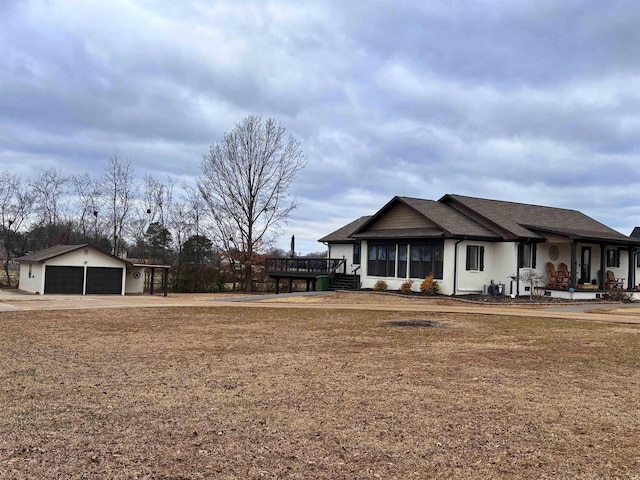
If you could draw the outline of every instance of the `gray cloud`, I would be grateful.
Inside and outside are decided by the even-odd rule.
[[[436,199],[448,192],[577,208],[626,234],[640,222],[640,113],[640,30],[640,7],[635,1],[443,1],[267,2],[157,2],[152,0],[74,3],[32,0],[0,3],[0,168],[28,175],[42,168],[59,167],[71,172],[100,170],[113,152],[131,158],[139,173],[170,174],[188,183],[198,175],[201,159],[209,146],[250,112],[277,118],[299,140],[310,161],[292,191],[301,203],[285,232],[294,233],[303,252],[320,248],[314,240],[363,214],[372,213],[394,195],[410,195]]]

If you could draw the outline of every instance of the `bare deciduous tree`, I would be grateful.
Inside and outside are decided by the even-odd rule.
[[[306,162],[298,142],[294,138],[285,136],[285,128],[273,119],[264,120],[253,114],[237,124],[233,131],[224,135],[220,142],[212,144],[202,163],[202,174],[198,180],[199,189],[217,226],[224,225],[226,229],[218,233],[223,237],[228,235],[244,255],[247,291],[251,291],[251,266],[254,254],[267,244],[270,234],[279,233],[280,224],[287,219],[296,205],[295,200],[289,199],[288,190],[296,175]]]
[[[136,194],[136,186],[134,182],[134,170],[130,160],[121,158],[114,154],[110,159],[102,178],[103,194],[113,236],[113,254],[117,256],[123,245],[123,232],[131,215],[134,201]]]
[[[50,227],[54,227],[58,225],[62,216],[68,212],[67,199],[67,188],[69,181],[69,177],[64,175],[61,171],[56,170],[52,169],[44,170],[37,176],[29,182],[29,186],[34,199],[34,209],[38,216],[38,222],[41,226]]]
[[[17,244],[18,238],[18,233],[25,224],[29,221],[33,208],[33,198],[29,189],[25,187],[24,183],[21,177],[7,172],[0,172],[0,217],[5,254],[2,260],[5,273],[7,278],[8,286],[11,287],[10,267],[11,259],[20,248]]]
[[[74,199],[73,203],[76,209],[75,213],[79,230],[82,237],[88,242],[91,238],[92,243],[97,244],[99,239],[107,235],[105,226],[106,222],[104,215],[100,215],[103,200],[101,189],[99,182],[90,177],[86,172],[84,174],[72,177]]]

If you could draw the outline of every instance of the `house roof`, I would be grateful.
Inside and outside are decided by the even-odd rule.
[[[544,232],[553,233],[569,237],[573,239],[598,240],[605,240],[623,243],[638,243],[629,237],[612,229],[588,216],[576,210],[495,200],[448,194],[439,200],[452,207],[463,211],[478,221],[495,225],[497,231],[503,230],[505,239],[514,240],[521,239],[544,240]]]
[[[355,220],[335,231],[318,240],[319,242],[336,243],[354,243],[356,240],[350,236],[356,230],[365,222],[372,217],[370,216],[364,216]]]
[[[459,236],[470,236],[492,240],[501,239],[498,235],[454,209],[437,201],[407,197],[396,196],[352,233],[352,238],[365,239],[392,238],[398,239],[419,238],[449,238]],[[422,217],[432,226],[429,227],[414,228],[376,229],[369,228],[398,204],[408,207]]]
[[[363,217],[322,238],[320,241],[342,243],[361,239],[440,238],[469,238],[499,241],[510,240],[545,241],[545,234],[557,234],[574,240],[597,241],[606,241],[611,244],[640,246],[640,241],[616,231],[576,210],[448,194],[437,201],[406,197],[395,197],[371,217]],[[425,225],[409,225],[410,221],[406,220],[404,224],[390,229],[378,222],[378,228],[373,227],[377,221],[398,205],[406,206],[425,219]],[[633,231],[640,237],[640,227]]]
[[[635,238],[640,237],[640,227],[635,227],[630,236]]]
[[[50,259],[76,251],[85,248],[89,248],[104,255],[111,257],[127,265],[132,265],[130,262],[105,252],[104,252],[89,244],[83,244],[79,245],[58,245],[17,258],[15,261],[29,263],[42,263]]]

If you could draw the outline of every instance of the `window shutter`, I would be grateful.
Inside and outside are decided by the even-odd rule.
[[[484,271],[484,246],[480,246],[479,249],[479,269],[480,271]]]
[[[615,254],[616,262],[616,267],[620,267],[620,250],[616,250],[616,256]]]
[[[467,271],[471,270],[471,246],[467,245],[466,250],[466,269]]]
[[[532,257],[531,264],[532,268],[536,269],[536,263],[537,249],[537,245],[538,244],[534,243],[532,245]]]

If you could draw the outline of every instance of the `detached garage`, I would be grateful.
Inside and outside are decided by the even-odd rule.
[[[19,288],[25,291],[38,294],[115,294],[124,295],[127,270],[134,265],[127,261],[101,251],[87,244],[81,245],[60,245],[15,259],[20,263],[20,279]]]

